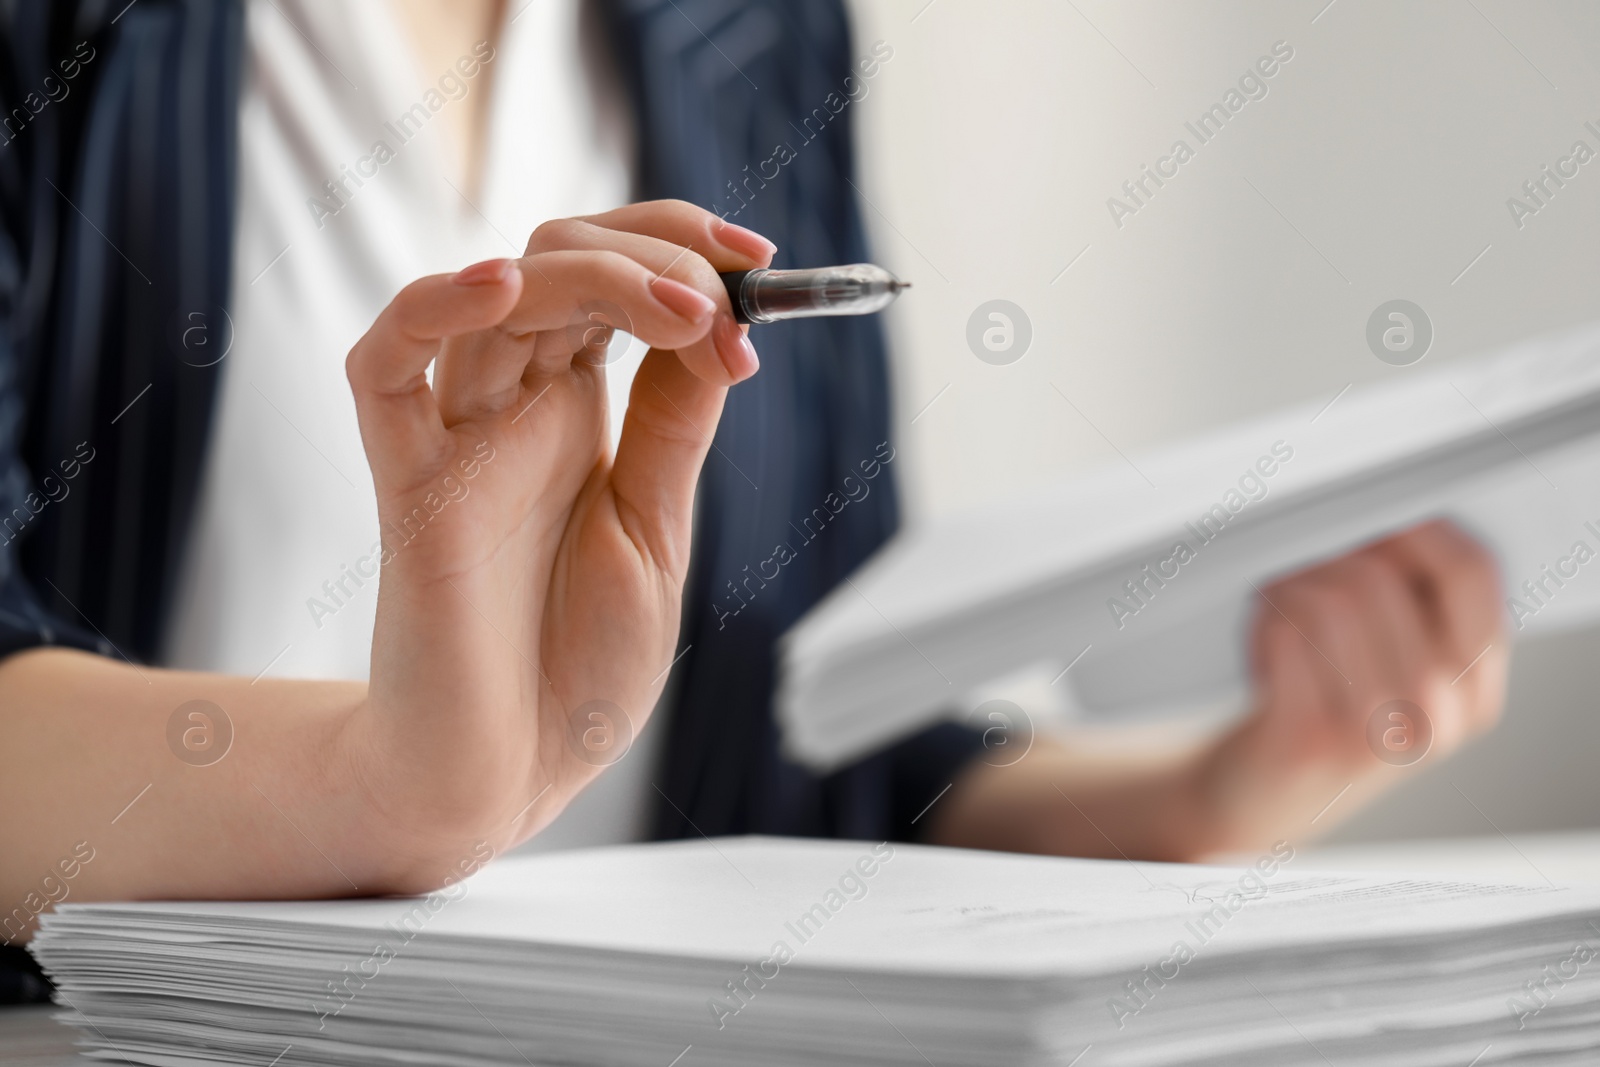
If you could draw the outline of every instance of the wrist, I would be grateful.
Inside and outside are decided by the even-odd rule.
[[[353,785],[353,821],[362,850],[383,892],[409,894],[431,892],[462,878],[525,837],[517,813],[528,814],[528,797],[542,792],[530,786],[527,773],[512,773],[500,761],[473,758],[471,753],[451,752],[407,743],[390,726],[400,716],[370,693],[350,714],[339,737],[339,761]]]
[[[349,838],[357,863],[367,874],[357,878],[364,892],[387,894],[416,894],[438,888],[440,875],[433,873],[444,865],[428,813],[416,805],[417,794],[427,792],[416,779],[410,791],[403,788],[405,775],[396,773],[391,745],[378,728],[384,718],[369,694],[349,710],[336,734],[329,771],[350,784],[347,807]]]
[[[1201,862],[1207,857],[1234,850],[1240,838],[1241,778],[1235,771],[1225,741],[1217,741],[1200,748],[1193,757],[1174,771],[1172,810],[1182,813],[1173,843],[1175,858],[1182,862]]]
[[[1027,759],[1005,769],[979,765],[966,770],[939,808],[929,840],[939,844],[1059,855],[1158,862],[1189,862],[1218,850],[1214,799],[1205,787],[1208,753],[1144,763],[1106,761],[1064,746],[1040,744]]]
[[[1271,756],[1263,745],[1260,716],[1253,716],[1200,751],[1193,767],[1191,791],[1201,855],[1247,852],[1267,847],[1295,818],[1306,802],[1305,790],[1317,794],[1316,776],[1309,767],[1292,765],[1280,757]]]

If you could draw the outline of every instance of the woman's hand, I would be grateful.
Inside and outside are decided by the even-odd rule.
[[[657,202],[540,226],[522,259],[479,264],[456,275],[425,278],[404,289],[350,354],[347,368],[376,485],[384,550],[368,697],[343,732],[352,771],[372,799],[374,835],[395,850],[406,881],[436,882],[441,858],[481,840],[500,850],[535,833],[626,747],[643,725],[675,660],[681,592],[688,564],[694,491],[729,386],[757,372],[757,356],[733,319],[717,272],[765,266],[774,250],[764,239],[683,202]],[[608,326],[620,326],[652,347],[635,377],[619,447],[611,456],[602,343]]]
[[[1416,766],[1432,765],[1496,723],[1503,703],[1509,664],[1497,567],[1487,552],[1452,523],[1431,522],[1264,588],[1252,639],[1258,710],[1211,750],[1199,769],[1196,814],[1210,822],[1213,849],[1252,848],[1274,836],[1301,840],[1331,826]]]
[[[1449,523],[1430,523],[1266,587],[1252,632],[1256,711],[1217,741],[1133,752],[1041,738],[1014,767],[971,766],[930,819],[932,837],[938,843],[1098,857],[1193,861],[1221,852],[1261,851],[1280,838],[1296,845],[1329,828],[1417,765],[1431,765],[1495,723],[1503,702],[1509,660],[1496,566],[1483,548]]]
[[[41,911],[61,900],[329,897],[435,889],[540,829],[606,764],[618,759],[652,707],[673,662],[695,487],[728,386],[755,373],[758,361],[732,318],[717,271],[766,265],[771,244],[684,203],[654,203],[539,228],[524,257],[421,280],[401,292],[351,354],[347,365],[377,491],[384,549],[370,685],[168,671],[62,649],[37,648],[0,661],[0,809],[17,815],[0,824],[0,941],[26,941]],[[652,347],[637,374],[617,456],[610,453],[600,324],[621,322]]]

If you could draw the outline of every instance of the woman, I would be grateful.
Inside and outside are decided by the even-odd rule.
[[[889,837],[1082,854],[1186,858],[1301,833],[1332,795],[1353,784],[1340,815],[1394,774],[1365,748],[1366,717],[1381,700],[1403,696],[1427,707],[1440,753],[1494,720],[1506,676],[1492,564],[1452,528],[1428,526],[1281,584],[1257,624],[1257,710],[1224,738],[1173,758],[1116,766],[1049,745],[1005,771],[980,763],[981,738],[953,724],[931,730],[825,780],[781,759],[770,711],[775,638],[893,531],[892,463],[881,482],[734,619],[718,618],[722,589],[888,437],[883,345],[871,320],[820,320],[767,331],[760,361],[730,317],[716,271],[865,259],[851,188],[850,106],[879,52],[856,54],[835,3],[614,1],[586,25],[576,0],[505,11],[496,4],[193,3],[125,7],[61,3],[6,14],[8,138],[0,153],[5,233],[0,367],[9,514],[25,514],[5,552],[0,700],[8,723],[0,780],[0,893],[25,940],[41,901],[127,897],[322,896],[424,890],[483,844],[498,853],[539,832],[610,762],[655,837],[750,831]],[[597,367],[590,322],[625,323],[651,351]],[[670,683],[667,730],[658,757],[626,747],[639,730]],[[778,139],[798,140],[777,177],[746,185],[742,168]],[[603,210],[609,176],[633,170],[646,203]],[[347,372],[353,407],[337,402],[328,375]],[[441,274],[481,244],[498,257]],[[612,419],[608,392],[627,392],[626,418]],[[205,666],[220,674],[158,668],[139,660]],[[788,130],[822,105],[829,119]],[[609,110],[608,84],[632,106]]]

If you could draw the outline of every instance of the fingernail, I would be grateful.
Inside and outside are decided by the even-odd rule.
[[[498,284],[506,279],[514,260],[499,258],[476,263],[458,272],[451,280],[457,284],[469,286]]]
[[[754,231],[720,219],[714,225],[714,232],[718,242],[730,250],[761,262],[770,261],[777,251],[777,245]]]
[[[753,346],[736,321],[729,315],[721,315],[713,328],[714,344],[720,358],[731,376],[737,381],[742,381],[755,374],[759,367],[759,358]]]
[[[669,278],[657,277],[650,285],[658,301],[682,318],[691,322],[700,322],[716,311],[716,305],[712,300],[696,290]]]

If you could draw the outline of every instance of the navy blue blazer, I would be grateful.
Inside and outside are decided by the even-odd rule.
[[[241,0],[144,0],[140,3],[30,0],[0,7],[0,654],[53,643],[143,662],[156,658],[196,498],[219,378],[228,362],[199,367],[182,334],[197,322],[221,323],[230,288],[243,13]],[[980,746],[977,734],[955,725],[930,730],[838,773],[820,778],[781,757],[771,707],[777,637],[891,535],[898,521],[884,340],[877,320],[819,319],[757,328],[762,373],[732,391],[699,487],[699,511],[678,662],[666,711],[655,828],[658,837],[756,833],[908,839],[914,818]],[[773,238],[780,266],[857,262],[868,257],[852,179],[852,97],[893,48],[855,46],[840,0],[594,0],[636,112],[640,198],[681,197]]]

